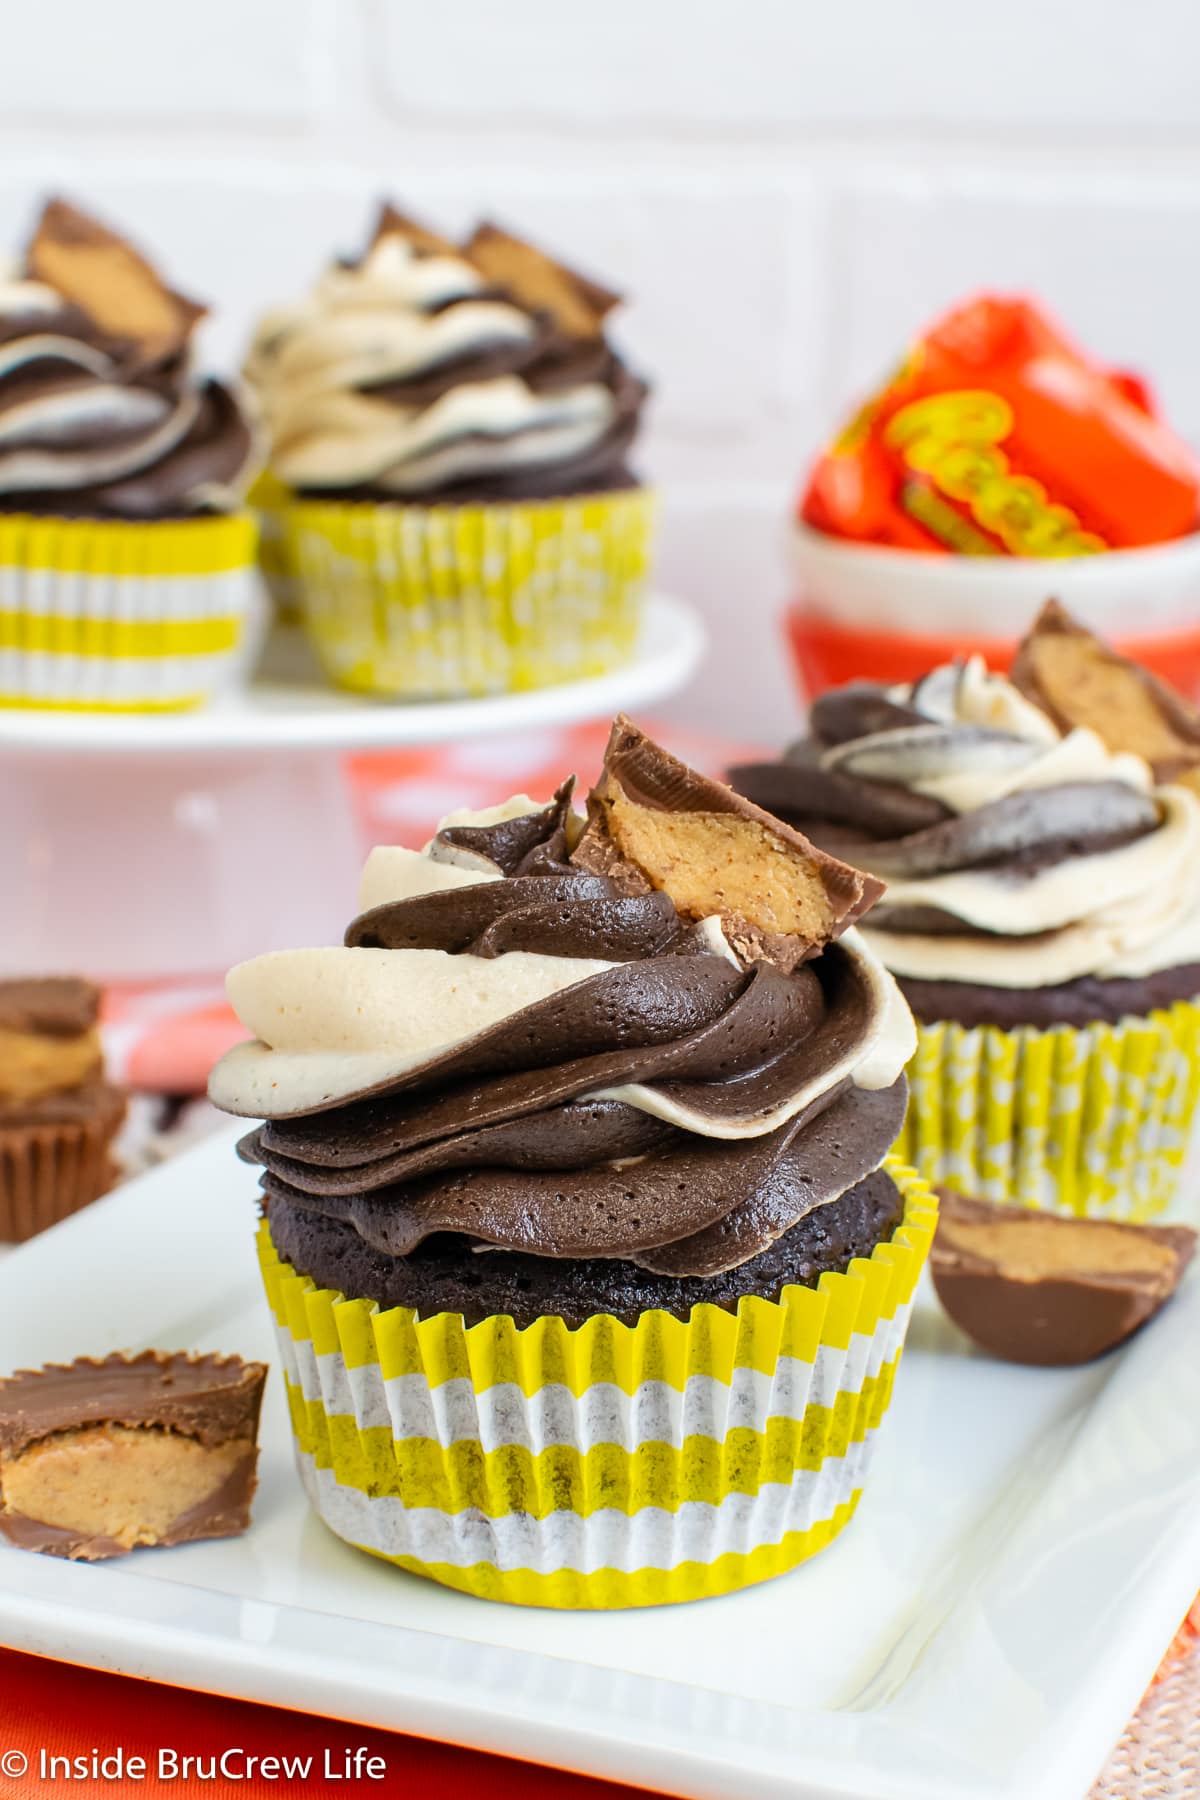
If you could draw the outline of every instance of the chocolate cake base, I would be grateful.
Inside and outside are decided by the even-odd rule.
[[[279,1255],[322,1287],[375,1301],[380,1307],[407,1306],[428,1318],[444,1312],[461,1315],[468,1326],[495,1315],[509,1315],[521,1329],[543,1316],[560,1316],[571,1328],[602,1312],[633,1326],[644,1311],[662,1309],[685,1321],[694,1305],[711,1302],[733,1312],[746,1294],[774,1300],[785,1285],[815,1286],[824,1272],[844,1272],[855,1257],[865,1257],[897,1227],[903,1212],[903,1199],[889,1175],[878,1169],[835,1201],[814,1210],[766,1250],[737,1267],[707,1279],[657,1275],[628,1262],[604,1259],[555,1259],[505,1251],[477,1251],[466,1238],[444,1234],[430,1238],[408,1257],[390,1258],[367,1245],[349,1225],[294,1206],[276,1195],[268,1205],[271,1235]]]
[[[1088,976],[1054,986],[1018,989],[963,982],[896,977],[917,1020],[922,1024],[955,1023],[967,1028],[989,1025],[1007,1029],[1024,1025],[1045,1028],[1061,1025],[1081,1027],[1094,1023],[1114,1024],[1127,1017],[1141,1017],[1180,1001],[1200,998],[1200,963],[1175,966],[1140,978],[1104,979]]]

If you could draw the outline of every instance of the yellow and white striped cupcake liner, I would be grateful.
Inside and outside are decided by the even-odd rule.
[[[61,519],[28,515],[0,515],[0,706],[129,712],[177,711],[197,707],[239,677],[257,646],[261,599],[255,562],[256,525],[250,514],[171,521],[128,522]]]
[[[735,1312],[699,1304],[686,1322],[653,1310],[631,1328],[604,1314],[572,1331],[558,1317],[543,1317],[523,1331],[501,1316],[467,1328],[457,1314],[428,1317],[323,1290],[279,1258],[265,1222],[259,1234],[260,1262],[277,1332],[300,1473],[313,1508],[335,1533],[366,1552],[460,1590],[507,1602],[573,1609],[641,1606],[721,1594],[784,1572],[829,1544],[854,1514],[900,1358],[915,1287],[936,1227],[936,1203],[927,1185],[893,1155],[885,1164],[905,1196],[904,1218],[891,1237],[843,1273],[823,1275],[817,1288],[786,1287],[778,1301],[744,1297]]]
[[[529,690],[604,673],[630,659],[636,646],[649,567],[655,508],[651,493],[635,489],[566,500],[479,505],[432,506],[296,501],[281,514],[286,546],[285,563],[306,629],[331,680],[350,690],[396,698],[436,698]]]
[[[981,1198],[1073,1214],[1143,1222],[1162,1214],[1173,1199],[1189,1146],[1200,1087],[1200,1004],[1185,1000],[1166,1009],[1108,1024],[1007,1029],[940,1023],[919,1026],[917,1052],[907,1071],[911,1100],[897,1150],[928,1179]]]

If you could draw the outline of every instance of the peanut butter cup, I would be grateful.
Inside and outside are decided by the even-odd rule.
[[[0,1533],[16,1546],[70,1559],[97,1560],[119,1555],[143,1545],[167,1546],[201,1539],[236,1535],[247,1529],[256,1482],[257,1434],[266,1366],[231,1357],[171,1355],[149,1350],[135,1357],[116,1355],[21,1372],[0,1383]]]
[[[100,996],[94,985],[72,977],[0,981],[0,1241],[23,1241],[101,1196],[111,1184],[115,1173],[110,1154],[111,1143],[125,1116],[124,1096],[104,1079],[97,1022]]]

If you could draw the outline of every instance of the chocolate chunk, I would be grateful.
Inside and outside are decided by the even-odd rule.
[[[725,786],[685,766],[621,715],[613,724],[600,781],[588,796],[588,824],[572,855],[573,864],[606,876],[628,892],[664,891],[685,918],[720,917],[726,939],[744,965],[764,959],[787,970],[813,956],[858,919],[883,892],[882,883],[821,851],[806,838]]]
[[[104,335],[118,344],[130,343],[139,359],[156,363],[179,353],[187,344],[194,326],[208,310],[166,287],[152,267],[129,243],[64,200],[54,199],[46,203],[27,254],[28,274],[50,286],[83,311]]]
[[[947,1189],[940,1189],[940,1220],[931,1256],[932,1277],[941,1302],[954,1322],[979,1346],[1003,1360],[1045,1366],[1068,1366],[1088,1362],[1125,1341],[1171,1298],[1192,1255],[1198,1235],[1188,1227],[1160,1227],[1054,1215],[969,1199]]]
[[[73,977],[0,979],[0,1030],[51,1036],[74,1036],[90,1030],[99,1015],[100,991],[92,983]]]
[[[1110,751],[1133,753],[1149,763],[1158,783],[1181,782],[1200,791],[1200,712],[1169,684],[1117,652],[1071,617],[1057,601],[1048,602],[1017,650],[1010,677],[1023,694],[1049,714],[1063,732],[1082,725],[1095,731]]]
[[[134,1357],[116,1355],[23,1371],[0,1383],[0,1532],[17,1546],[75,1559],[93,1560],[121,1554],[139,1545],[166,1545],[238,1534],[247,1529],[256,1482],[257,1434],[266,1366],[231,1358],[146,1352]]]

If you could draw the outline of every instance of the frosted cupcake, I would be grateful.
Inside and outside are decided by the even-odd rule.
[[[115,710],[173,710],[197,705],[234,678],[250,650],[256,591],[254,522],[238,505],[251,456],[251,432],[233,394],[218,382],[199,379],[191,368],[191,338],[204,309],[170,289],[129,244],[60,199],[46,205],[23,260],[0,283],[0,704]]]
[[[1200,800],[1183,784],[1158,785],[1144,757],[1108,744],[1090,725],[1056,721],[1013,682],[974,659],[941,667],[912,685],[886,689],[862,683],[832,691],[813,704],[810,737],[789,749],[782,762],[733,770],[735,785],[888,883],[864,936],[897,978],[921,1027],[904,1146],[924,1175],[979,1197],[1143,1221],[1169,1204],[1186,1150],[1197,1096],[1200,1029]],[[1123,663],[1142,690],[1146,678]]]
[[[231,972],[228,991],[254,1041],[227,1054],[211,1078],[217,1105],[265,1121],[242,1148],[263,1170],[262,1264],[286,1373],[300,1470],[314,1509],[343,1538],[403,1567],[488,1598],[572,1608],[639,1605],[719,1593],[784,1571],[830,1542],[855,1511],[936,1214],[928,1188],[889,1154],[903,1117],[912,1023],[892,981],[852,927],[878,888],[618,722],[586,822],[570,809],[570,782],[544,807],[522,796],[489,813],[452,815],[424,851],[374,851],[346,947],[268,955]]]
[[[466,244],[456,247],[385,206],[365,255],[327,270],[306,300],[263,319],[246,365],[269,435],[274,500],[267,503],[275,580],[287,584],[329,675],[342,686],[397,697],[441,696],[532,688],[605,671],[629,657],[636,641],[649,554],[652,503],[628,464],[647,390],[608,345],[604,326],[619,297],[494,226],[480,225]]]

